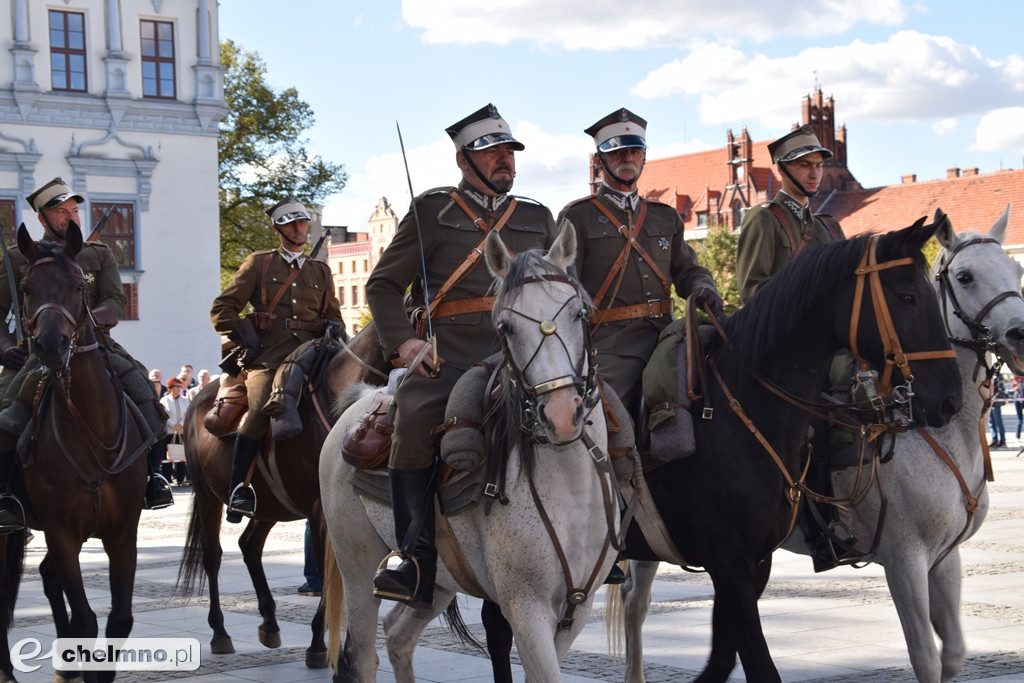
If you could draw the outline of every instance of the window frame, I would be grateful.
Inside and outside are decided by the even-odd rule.
[[[151,19],[140,19],[140,48],[142,96],[146,99],[158,99],[173,100],[177,98],[176,59],[174,22]],[[169,65],[170,71],[170,82],[171,94],[164,94],[162,85],[166,80],[161,73],[164,65]],[[160,38],[160,29],[163,25],[170,29],[170,39],[165,41]],[[154,44],[155,54],[146,55],[145,40],[152,40]],[[169,43],[171,53],[169,57],[161,53],[160,47],[162,42]],[[155,75],[151,78],[147,78],[146,69],[148,65],[154,65]],[[147,82],[155,83],[156,94],[147,93]],[[147,38],[144,28],[148,25],[152,26],[153,30],[152,38]]]
[[[51,90],[61,92],[88,92],[88,58],[86,40],[85,13],[65,10],[48,9],[47,28],[50,47],[50,60]],[[79,17],[81,22],[81,49],[69,47],[72,32],[69,26],[69,20],[72,16]],[[63,25],[59,32],[63,37],[64,47],[55,47],[53,20],[54,16],[61,16]],[[74,74],[78,72],[72,70],[72,63],[75,57],[81,58],[81,69],[82,87],[72,87]],[[58,71],[54,69],[54,62],[57,57],[61,58],[64,68]],[[56,82],[58,73],[63,73],[64,86],[59,87]]]

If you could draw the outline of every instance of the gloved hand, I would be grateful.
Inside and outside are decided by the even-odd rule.
[[[227,335],[229,339],[237,344],[242,350],[237,363],[243,370],[254,366],[263,348],[251,319],[246,318],[239,321],[234,330]]]
[[[706,305],[715,318],[721,318],[724,313],[724,305],[718,293],[714,289],[707,287],[702,287],[690,295],[697,309],[702,311]]]
[[[335,321],[328,320],[326,330],[331,339],[340,340],[347,342],[349,340],[344,323]]]
[[[16,371],[21,369],[24,365],[28,357],[28,353],[27,349],[21,346],[10,346],[0,353],[0,365],[6,368]]]

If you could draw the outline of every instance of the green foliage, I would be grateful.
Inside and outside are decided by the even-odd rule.
[[[731,232],[724,226],[712,226],[703,241],[695,246],[699,264],[706,268],[711,272],[724,305],[725,314],[730,314],[739,308],[739,299],[735,273],[738,234]],[[681,318],[684,311],[681,300],[676,297],[674,315]]]
[[[257,53],[245,51],[232,40],[221,43],[221,66],[225,69],[224,93],[229,112],[221,122],[218,143],[222,283],[226,282],[249,253],[256,250],[275,248],[279,243],[263,210],[290,194],[305,202],[317,203],[342,189],[347,179],[343,166],[325,161],[307,151],[303,134],[315,121],[311,107],[300,99],[294,87],[276,93],[266,82],[266,66]]]

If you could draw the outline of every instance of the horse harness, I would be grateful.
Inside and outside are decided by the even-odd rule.
[[[670,314],[674,308],[671,296],[671,282],[664,274],[650,255],[640,244],[637,239],[647,214],[648,204],[643,198],[639,198],[639,209],[636,214],[636,220],[631,226],[633,211],[626,211],[627,219],[623,224],[597,196],[593,196],[589,199],[613,225],[618,225],[617,230],[626,242],[595,295],[593,301],[596,312],[591,323],[593,330],[603,323],[638,318],[655,318]],[[663,299],[652,299],[640,304],[617,306],[613,306],[624,276],[626,261],[631,251],[635,251],[640,258],[650,267],[662,285],[665,295]],[[605,308],[601,310],[600,305],[613,281],[615,285]]]
[[[128,431],[127,398],[118,378],[105,355],[101,355],[106,372],[119,399],[117,412],[119,425],[114,443],[110,445],[101,443],[70,398],[70,385],[71,381],[70,362],[76,353],[99,351],[98,341],[82,346],[76,344],[88,319],[95,325],[88,301],[88,290],[83,287],[81,292],[82,314],[77,317],[61,304],[50,302],[40,305],[24,324],[25,333],[33,338],[39,315],[43,310],[56,310],[73,328],[70,346],[62,368],[56,372],[56,383],[40,381],[32,406],[32,440],[37,441],[40,427],[40,414],[52,395],[54,384],[79,432],[85,435],[93,465],[101,472],[99,477],[91,478],[78,463],[61,437],[55,409],[50,411],[52,431],[61,453],[85,485],[93,503],[95,525],[90,537],[99,529],[99,488],[104,480],[125,470],[142,454],[146,452],[157,437],[153,435],[147,440],[142,441],[136,450],[127,455]],[[29,263],[22,278],[27,279],[35,265],[61,262],[55,256],[45,256]],[[104,465],[97,457],[97,452],[116,453],[111,466]],[[80,265],[68,259],[65,263],[84,283],[85,277]]]

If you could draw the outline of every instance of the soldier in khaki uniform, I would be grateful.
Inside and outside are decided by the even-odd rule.
[[[710,272],[698,264],[695,252],[684,240],[682,218],[671,206],[639,197],[637,185],[646,157],[646,121],[623,108],[603,118],[585,131],[594,138],[605,181],[594,195],[569,203],[560,214],[557,222],[569,221],[577,232],[576,272],[585,289],[593,298],[597,311],[592,318],[593,340],[599,359],[598,372],[617,393],[626,407],[634,416],[640,400],[639,384],[643,370],[657,343],[659,334],[672,320],[671,286],[680,297],[698,296],[698,305],[708,304],[716,315],[721,315],[723,305]]]
[[[501,349],[491,321],[492,298],[486,296],[493,279],[481,259],[482,242],[487,232],[499,229],[502,239],[514,253],[549,247],[557,234],[549,209],[531,200],[509,195],[515,174],[515,152],[524,150],[491,104],[446,129],[456,147],[456,162],[463,174],[459,186],[432,189],[413,199],[420,224],[418,229],[412,210],[405,216],[369,278],[366,289],[368,304],[380,335],[383,351],[396,367],[409,368],[395,394],[396,414],[389,470],[397,540],[403,547],[409,528],[419,529],[415,543],[396,570],[381,569],[374,580],[374,595],[419,606],[432,604],[436,557],[433,539],[433,495],[436,489],[435,466],[440,438],[430,431],[443,422],[446,403],[454,384],[469,367]],[[412,306],[424,306],[424,277],[430,300],[432,325],[437,344],[437,361],[431,351],[417,366],[409,366],[428,342],[410,321],[404,300],[407,289],[412,285]],[[422,273],[421,254],[427,272]]]
[[[808,200],[817,193],[821,181],[824,162],[833,156],[831,151],[821,146],[810,126],[805,125],[770,144],[769,151],[782,176],[782,188],[771,201],[750,209],[744,217],[740,229],[736,271],[740,298],[744,303],[766,282],[797,254],[805,248],[844,239],[839,223],[832,216],[812,214]]]
[[[329,329],[334,333],[342,327],[340,309],[331,274],[326,264],[306,257],[304,253],[310,216],[303,204],[293,197],[288,197],[266,211],[281,242],[277,250],[254,252],[247,257],[229,284],[213,302],[210,316],[214,329],[234,342],[243,350],[239,362],[245,373],[248,408],[238,427],[232,465],[227,520],[236,523],[244,516],[253,516],[256,507],[255,490],[244,484],[247,472],[258,451],[260,442],[269,424],[269,417],[262,411],[270,396],[276,370],[288,355],[303,343],[321,336]],[[242,312],[250,303],[253,311],[242,318]]]
[[[740,298],[745,302],[776,273],[806,248],[838,241],[845,238],[838,221],[833,216],[812,213],[808,200],[818,192],[823,173],[824,162],[834,154],[822,146],[810,126],[804,125],[771,143],[768,149],[782,176],[782,188],[771,201],[753,208],[746,213],[740,227],[736,270]],[[814,489],[830,495],[831,483],[827,459],[829,451],[839,449],[853,438],[848,430],[829,426],[825,421],[815,423],[814,452],[818,457],[812,458],[808,484]],[[805,541],[811,551],[815,572],[825,571],[857,557],[835,545],[828,534],[818,528],[808,501],[804,520],[807,531]],[[835,355],[832,376],[836,384],[850,386],[852,355],[848,352]],[[835,513],[832,507],[823,505],[818,507],[826,519]],[[849,546],[856,545],[856,539],[850,538],[843,541]]]
[[[145,506],[151,510],[174,504],[168,483],[157,473],[161,459],[166,416],[158,409],[157,397],[143,367],[109,336],[109,330],[117,324],[127,302],[122,285],[118,265],[112,252],[103,242],[87,241],[76,259],[89,286],[89,304],[96,327],[96,338],[100,345],[125,361],[118,362],[116,369],[127,394],[138,407],[158,439],[149,452],[150,479],[147,484]],[[0,325],[0,395],[4,395],[3,410],[0,414],[0,491],[5,490],[19,436],[31,416],[29,406],[19,398],[23,382],[31,370],[38,367],[38,362],[23,346],[17,345],[6,325]],[[75,192],[58,176],[25,198],[44,228],[44,239],[63,245],[70,222],[80,225],[79,205],[86,199]],[[15,289],[19,286],[28,261],[15,245],[9,248],[10,263],[0,263],[0,318],[6,318],[14,303],[7,276],[8,267],[14,273]],[[17,503],[11,497],[0,498],[0,532],[22,527]]]

